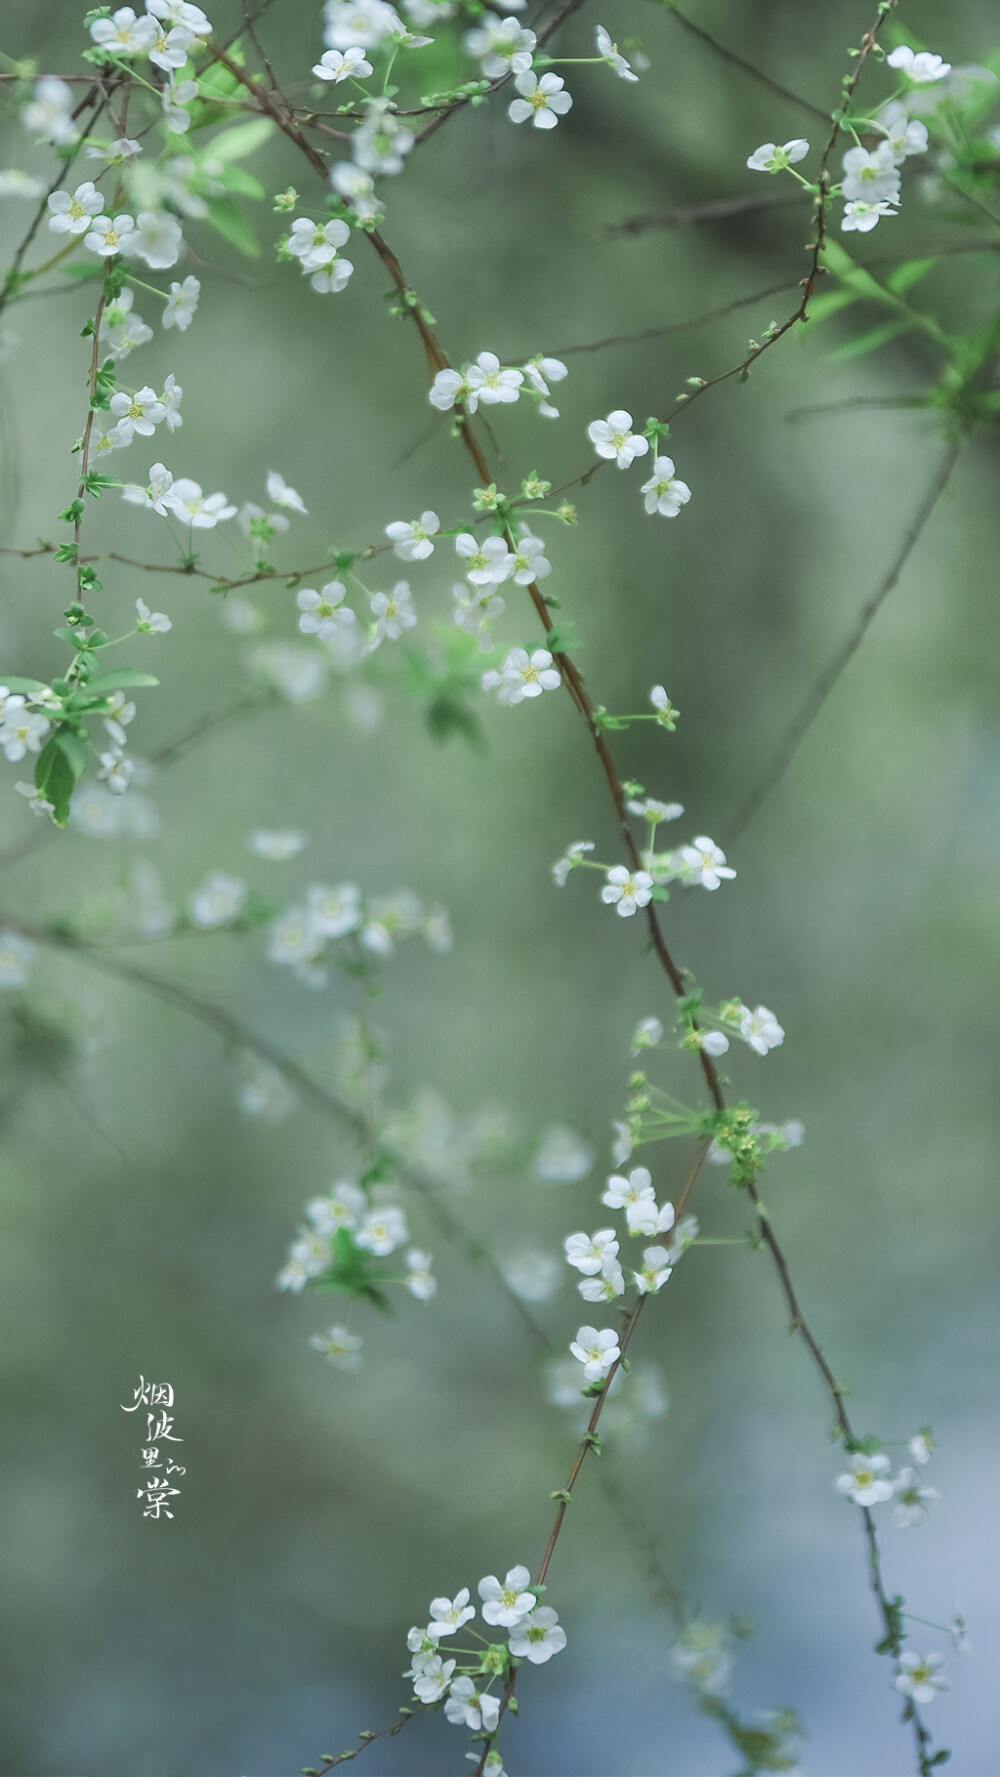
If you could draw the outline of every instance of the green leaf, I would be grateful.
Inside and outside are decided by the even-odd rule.
[[[34,695],[50,688],[42,682],[32,678],[3,675],[2,681],[9,691],[25,695]]]
[[[233,200],[227,197],[217,197],[206,200],[206,220],[227,240],[247,257],[260,257],[260,248],[257,239],[246,218]]]
[[[262,201],[266,194],[265,187],[252,175],[243,168],[236,166],[230,166],[223,169],[218,176],[219,183],[227,190]]]
[[[55,745],[59,748],[74,774],[74,779],[79,779],[86,769],[89,757],[87,743],[67,728],[58,728],[53,738]]]
[[[886,287],[895,294],[903,294],[922,280],[938,262],[937,256],[907,261],[895,268],[886,279]]]
[[[275,128],[269,119],[261,118],[241,123],[215,136],[206,150],[212,159],[229,162],[244,158],[269,139]],[[203,78],[200,84],[203,92],[207,90],[207,81]]]
[[[862,355],[875,349],[908,331],[911,324],[903,318],[884,322],[860,335],[846,341],[834,350],[830,357],[836,360],[846,360]]]
[[[160,681],[153,675],[125,668],[117,668],[98,675],[88,682],[88,691],[92,694],[101,694],[131,687],[156,687]]]
[[[582,640],[574,624],[567,620],[554,627],[548,631],[545,638],[547,647],[553,654],[578,649],[583,645]]]
[[[54,735],[45,745],[36,760],[34,782],[38,794],[53,805],[53,818],[57,826],[65,827],[68,817],[71,799],[77,776],[65,753],[58,743],[58,736]]]
[[[816,323],[849,306],[858,299],[856,293],[847,289],[823,291],[810,300],[808,311],[811,323]]]
[[[61,275],[78,279],[87,279],[102,278],[104,274],[103,262],[75,263],[61,266],[59,270]]]

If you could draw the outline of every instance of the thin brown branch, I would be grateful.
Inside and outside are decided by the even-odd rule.
[[[860,647],[873,621],[898,582],[948,484],[961,448],[961,440],[950,444],[905,533],[901,544],[888,570],[862,609],[852,629],[820,673],[777,746],[759,781],[744,801],[724,835],[727,844],[743,833],[767,798],[784,776],[804,739],[823,708],[843,673]]]
[[[684,28],[711,48],[715,54],[732,65],[738,67],[765,88],[826,123],[829,121],[829,113],[785,87],[741,55],[725,46],[678,10],[671,0],[667,9],[670,15]]]
[[[634,216],[607,226],[603,233],[608,237],[638,234],[661,228],[671,228],[696,223],[721,221],[784,207],[800,205],[806,201],[808,193],[799,188],[789,191],[781,191],[731,199],[720,199],[675,208],[660,214]]]

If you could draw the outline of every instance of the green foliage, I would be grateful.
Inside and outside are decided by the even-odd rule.
[[[475,703],[480,695],[481,651],[475,638],[466,632],[438,624],[430,627],[442,645],[436,659],[410,645],[405,652],[404,688],[414,695],[426,700],[426,721],[433,738],[442,743],[457,734],[477,750],[484,750],[485,739]]]
[[[380,1285],[399,1281],[398,1273],[382,1265],[371,1255],[356,1247],[349,1231],[341,1226],[334,1234],[332,1244],[333,1262],[329,1270],[309,1283],[310,1288],[320,1294],[335,1293],[365,1301],[384,1314],[392,1316],[396,1311]]]

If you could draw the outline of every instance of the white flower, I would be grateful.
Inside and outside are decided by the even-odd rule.
[[[561,682],[561,675],[554,665],[552,656],[546,649],[536,649],[529,655],[525,649],[515,649],[509,652],[500,671],[492,670],[482,675],[483,690],[497,690],[499,702],[511,707],[526,699],[532,699],[541,695],[543,691],[557,689]]]
[[[672,1271],[671,1257],[667,1248],[658,1245],[644,1248],[643,1257],[644,1264],[642,1271],[634,1273],[636,1284],[640,1293],[657,1293],[669,1278]]]
[[[700,1047],[711,1056],[717,1058],[726,1053],[730,1047],[728,1037],[720,1031],[700,1032]],[[724,1153],[724,1158],[727,1164],[730,1157]]]
[[[414,1690],[419,1699],[428,1704],[438,1701],[447,1691],[456,1663],[454,1658],[444,1662],[439,1656],[415,1655],[413,1664],[403,1675],[413,1678]]]
[[[54,144],[63,145],[75,142],[78,136],[72,117],[75,101],[72,89],[67,83],[55,77],[45,77],[35,82],[32,99],[22,108],[21,119],[25,130],[32,134],[44,137]]]
[[[844,153],[842,189],[845,200],[864,200],[868,202],[883,200],[895,203],[899,200],[900,175],[891,143],[883,139],[875,149],[870,151],[861,146],[856,146]]]
[[[36,177],[16,168],[0,171],[0,197],[19,197],[30,199],[40,197],[45,189],[44,182]]]
[[[195,528],[209,529],[236,515],[236,507],[228,503],[225,495],[221,491],[204,497],[200,485],[191,480],[183,478],[174,482],[169,497],[170,509],[185,523]]]
[[[191,46],[194,41],[194,34],[182,26],[175,26],[168,30],[158,29],[153,42],[147,51],[150,61],[166,73],[172,75],[185,64]]]
[[[470,1595],[469,1588],[462,1588],[452,1600],[444,1596],[433,1599],[430,1606],[430,1621],[427,1628],[427,1637],[436,1642],[458,1630],[476,1615],[475,1607],[469,1603]]]
[[[35,945],[17,933],[3,930],[0,934],[0,988],[16,988],[25,985],[31,963],[35,954]],[[535,1602],[532,1597],[528,1609]]]
[[[302,515],[307,515],[307,510],[298,492],[287,484],[284,479],[277,471],[268,471],[266,484],[268,496],[273,505],[297,512]]]
[[[837,1490],[858,1505],[863,1507],[883,1503],[891,1498],[894,1490],[892,1481],[888,1477],[890,1459],[883,1454],[868,1455],[859,1451],[850,1457],[848,1471],[837,1478],[836,1483]]]
[[[649,797],[641,799],[630,799],[626,806],[631,813],[642,816],[653,825],[679,818],[685,812],[684,806],[677,803],[665,803]]]
[[[345,49],[355,45],[363,47],[375,47],[387,37],[402,29],[401,21],[394,8],[383,0],[328,0],[324,8],[324,42],[332,48]]]
[[[547,1183],[577,1182],[586,1176],[593,1164],[593,1152],[575,1131],[559,1125],[552,1125],[545,1131],[533,1164],[536,1177]]]
[[[632,82],[638,81],[638,76],[632,71],[631,64],[618,51],[617,44],[612,41],[608,32],[604,26],[597,26],[596,31],[596,44],[599,55],[605,59],[621,79]]]
[[[307,218],[298,218],[292,224],[287,244],[287,250],[290,255],[299,259],[303,272],[314,272],[332,264],[337,255],[337,249],[345,244],[350,237],[350,228],[342,219],[334,218],[324,223],[315,223]]]
[[[518,401],[520,388],[524,379],[520,370],[501,367],[499,359],[492,352],[481,352],[476,361],[465,371],[465,379],[472,394],[469,405],[471,410],[475,410],[475,401],[485,404],[510,403]]]
[[[748,169],[776,173],[803,159],[809,151],[809,144],[807,140],[797,137],[779,147],[773,142],[766,143],[757,148],[747,161]]]
[[[896,1501],[893,1514],[895,1523],[901,1527],[909,1527],[919,1523],[926,1517],[929,1507],[938,1501],[940,1494],[932,1487],[922,1486],[919,1471],[909,1467],[901,1470],[894,1482]]]
[[[105,144],[93,143],[88,146],[85,152],[86,158],[101,160],[108,165],[116,165],[128,160],[136,158],[141,152],[141,144],[137,139],[121,136]]]
[[[608,1249],[603,1256],[599,1275],[585,1276],[577,1285],[579,1294],[588,1302],[605,1302],[612,1301],[625,1292],[625,1281],[623,1269],[616,1255]]]
[[[85,234],[92,227],[92,219],[103,211],[104,199],[91,180],[77,186],[72,196],[67,191],[57,190],[49,195],[47,202],[50,213],[49,228],[54,232],[77,236]]]
[[[354,1229],[368,1208],[368,1202],[365,1192],[356,1184],[351,1181],[340,1181],[332,1186],[327,1197],[312,1199],[306,1207],[306,1213],[320,1235],[330,1236],[340,1228]]]
[[[38,817],[54,819],[55,811],[54,804],[45,799],[37,790],[34,784],[23,782],[16,782],[14,787],[16,792],[25,797],[32,812]],[[74,808],[78,807],[78,801],[74,801]]]
[[[670,728],[674,725],[673,719],[680,713],[673,708],[664,686],[658,683],[652,687],[649,696],[650,702],[657,714],[657,719]]]
[[[83,245],[102,258],[107,258],[126,251],[135,228],[135,221],[130,215],[122,213],[112,218],[103,214],[96,217],[90,230],[83,238]]]
[[[186,107],[198,96],[198,83],[194,80],[176,81],[171,70],[161,89],[164,122],[167,128],[178,134],[184,134],[189,130],[191,121],[190,114]],[[187,193],[189,202],[192,196]]]
[[[350,203],[355,213],[362,222],[372,222],[380,213],[380,207],[375,197],[375,186],[371,175],[351,162],[338,162],[331,168],[330,179],[333,188]]]
[[[771,1049],[780,1046],[784,1039],[784,1031],[771,1011],[763,1006],[759,1006],[753,1011],[741,1004],[739,1016],[739,1033],[758,1054],[765,1055]]]
[[[918,119],[911,119],[904,104],[899,101],[891,101],[877,113],[875,121],[886,132],[886,140],[896,164],[901,165],[908,156],[925,152],[928,146],[928,133],[926,125]]]
[[[187,329],[196,311],[201,289],[200,281],[195,276],[188,276],[181,282],[171,282],[170,293],[165,306],[162,321],[164,328],[176,327],[183,332]]]
[[[515,76],[514,85],[521,96],[508,106],[508,116],[512,122],[521,123],[530,119],[537,129],[553,129],[560,117],[572,107],[572,96],[564,90],[565,84],[562,78],[546,72],[539,82],[533,72],[527,71]]]
[[[130,232],[123,250],[127,255],[139,255],[151,269],[166,269],[176,263],[182,246],[182,235],[179,223],[167,212],[139,211],[136,218],[134,231]]]
[[[415,1298],[422,1301],[428,1301],[436,1294],[437,1282],[431,1272],[432,1256],[418,1249],[413,1249],[406,1255],[408,1270],[405,1281],[406,1287]]]
[[[107,51],[109,55],[127,57],[147,52],[155,41],[158,29],[156,19],[146,14],[139,19],[132,8],[124,7],[113,12],[111,16],[94,20],[89,27],[92,40],[98,47]]]
[[[675,1265],[697,1239],[699,1232],[699,1222],[693,1215],[682,1218],[675,1228],[668,1250],[668,1254],[671,1265]]]
[[[600,1230],[591,1237],[580,1231],[565,1238],[564,1247],[567,1262],[586,1276],[595,1276],[601,1271],[606,1253],[615,1256],[620,1248],[613,1229]]]
[[[467,53],[481,62],[483,75],[491,81],[511,73],[518,75],[526,72],[531,68],[532,54],[536,46],[535,32],[523,27],[513,15],[501,19],[493,11],[482,13],[477,27],[467,32],[461,42]]]
[[[346,51],[328,50],[323,54],[319,63],[313,66],[312,71],[317,78],[327,82],[339,83],[348,78],[364,78],[371,75],[373,71],[372,64],[366,59],[363,49],[353,44]]]
[[[728,1688],[732,1662],[726,1646],[729,1637],[726,1628],[703,1621],[695,1621],[686,1625],[671,1653],[671,1661],[677,1674],[694,1689],[711,1697],[722,1695]]]
[[[8,762],[17,763],[29,752],[39,753],[49,732],[50,724],[45,715],[27,710],[26,700],[21,694],[7,695],[3,705],[2,720],[0,724],[0,748]]]
[[[128,445],[136,435],[153,436],[156,425],[165,420],[167,409],[151,387],[145,386],[131,395],[121,391],[111,396],[110,410],[116,421],[115,429],[120,445]]]
[[[121,749],[117,747],[99,755],[101,769],[97,776],[106,783],[109,790],[118,796],[124,794],[135,771],[134,762],[125,758]]]
[[[361,891],[355,883],[346,882],[332,888],[317,883],[307,890],[307,918],[311,932],[325,939],[339,937],[357,929],[361,922]]]
[[[497,1727],[499,1719],[500,1699],[485,1691],[478,1691],[471,1677],[463,1676],[453,1681],[445,1706],[445,1715],[450,1722],[468,1727],[474,1731],[483,1730],[490,1733]]]
[[[547,576],[551,571],[551,565],[544,555],[544,544],[542,540],[530,534],[526,526],[521,526],[521,534],[514,553],[514,565],[512,577],[517,584],[528,585]]]
[[[364,1342],[360,1336],[350,1333],[342,1326],[333,1326],[323,1335],[311,1335],[309,1345],[320,1351],[336,1368],[348,1372],[355,1372],[361,1368],[362,1362],[360,1352]]]
[[[193,36],[206,37],[211,35],[212,24],[202,9],[190,0],[146,0],[146,10],[158,19],[176,26],[180,26],[191,32]]]
[[[664,1027],[661,1021],[655,1017],[647,1017],[640,1021],[635,1030],[630,1047],[632,1054],[636,1054],[645,1049],[657,1046],[662,1040],[664,1033]]]
[[[173,627],[172,622],[168,616],[161,612],[152,612],[141,597],[136,599],[135,604],[137,615],[136,629],[141,633],[154,633],[161,634],[169,632]]]
[[[889,66],[900,71],[910,80],[919,84],[931,83],[944,79],[951,73],[952,65],[946,62],[938,55],[926,52],[914,52],[910,46],[901,46],[890,52],[886,59]]]
[[[370,599],[370,609],[377,622],[371,646],[377,646],[385,636],[395,640],[400,638],[404,629],[416,626],[417,616],[413,608],[411,591],[408,582],[398,582],[391,593],[377,592]]]
[[[638,457],[646,455],[649,449],[648,440],[641,435],[631,433],[632,416],[624,410],[614,410],[603,420],[592,422],[587,429],[588,435],[600,458],[617,461],[619,469],[625,469]]]
[[[470,401],[470,388],[464,376],[456,370],[450,368],[437,372],[428,396],[430,403],[443,412],[460,402],[468,403],[471,412],[476,412],[477,401]]]
[[[654,461],[652,476],[641,488],[647,513],[672,517],[678,514],[682,506],[690,500],[691,492],[687,484],[675,476],[673,460],[663,455]]]
[[[557,1613],[553,1609],[543,1606],[535,1610],[516,1625],[509,1637],[510,1652],[519,1658],[526,1658],[530,1663],[539,1664],[547,1662],[554,1654],[565,1648],[567,1639],[564,1630],[559,1626]]]
[[[124,288],[114,302],[106,304],[101,318],[99,334],[100,347],[108,352],[116,362],[124,360],[137,347],[153,339],[153,330],[133,311],[134,293],[130,288]]]
[[[950,1682],[943,1672],[944,1658],[940,1653],[932,1653],[922,1658],[910,1650],[904,1650],[900,1655],[900,1671],[895,1680],[897,1690],[919,1704],[927,1704],[950,1687]]]
[[[584,1377],[587,1382],[593,1382],[604,1378],[619,1359],[620,1353],[617,1333],[610,1329],[599,1330],[586,1324],[578,1329],[576,1340],[570,1343],[570,1351],[584,1366]]]
[[[552,873],[557,886],[564,886],[572,869],[582,864],[584,860],[584,854],[595,849],[594,842],[577,842],[568,848],[564,856],[555,862],[552,867]]]
[[[550,357],[543,356],[525,363],[523,368],[526,381],[535,391],[543,397],[539,404],[539,413],[546,417],[559,418],[559,410],[547,399],[549,395],[549,382],[560,381],[568,375],[567,366],[560,360]]]
[[[328,266],[312,274],[310,281],[312,288],[321,294],[338,293],[345,287],[354,269],[352,263],[339,257]]]
[[[842,231],[870,232],[882,217],[894,216],[899,213],[888,201],[882,200],[871,202],[857,200],[847,203],[841,225]]]
[[[470,533],[461,533],[454,538],[456,552],[464,559],[466,575],[473,586],[483,586],[499,584],[509,578],[514,568],[514,557],[503,538],[495,536],[487,537],[481,543]]]
[[[269,861],[286,861],[298,855],[306,845],[307,839],[303,832],[293,829],[278,830],[256,829],[249,836],[247,843],[250,850]]]
[[[134,484],[128,484],[122,488],[122,498],[127,502],[142,506],[164,516],[173,509],[169,497],[173,487],[173,476],[161,462],[151,466],[149,483],[145,488]]]
[[[490,1575],[480,1580],[477,1590],[482,1603],[482,1617],[487,1624],[511,1627],[519,1623],[533,1611],[536,1603],[536,1595],[527,1589],[531,1583],[529,1569],[523,1565],[518,1565],[508,1571],[502,1585],[496,1576]]]
[[[736,871],[726,865],[726,855],[708,836],[698,836],[691,845],[682,847],[679,854],[685,870],[692,873],[692,879],[709,891],[716,890],[723,879],[734,879]]]
[[[369,1209],[352,1236],[357,1246],[378,1256],[386,1256],[408,1240],[408,1232],[405,1217],[401,1209],[392,1205]]]
[[[617,1165],[623,1165],[632,1152],[633,1140],[631,1129],[627,1123],[619,1120],[613,1120],[612,1125],[614,1133],[614,1139],[611,1145],[611,1151],[613,1162]]]
[[[348,607],[343,607],[342,602],[346,595],[346,586],[337,581],[325,584],[321,593],[309,588],[303,588],[298,592],[296,602],[301,614],[298,621],[299,630],[306,634],[317,634],[322,641],[334,640],[342,630],[351,628],[356,622],[355,613]]]
[[[652,898],[653,878],[649,872],[642,870],[632,871],[624,866],[614,866],[606,872],[606,883],[601,892],[601,900],[609,905],[615,905],[617,914],[624,917],[633,916],[637,910],[648,905]]]
[[[923,1466],[928,1462],[935,1447],[934,1441],[928,1429],[923,1429],[909,1441],[908,1448],[909,1453],[914,1460]]]
[[[356,164],[372,175],[397,175],[402,171],[405,157],[412,149],[415,139],[413,132],[402,124],[395,115],[392,101],[382,98],[369,100],[365,120],[351,138],[352,155]]]
[[[200,928],[209,929],[229,923],[238,916],[244,905],[249,891],[246,883],[220,870],[212,870],[202,884],[188,897],[187,909],[192,922]]]
[[[411,522],[397,521],[385,526],[385,533],[393,543],[394,553],[401,559],[408,562],[426,559],[433,553],[434,545],[432,538],[440,530],[440,520],[435,512],[428,510],[422,513],[420,519]]]
[[[673,1205],[667,1203],[661,1209],[657,1206],[648,1169],[643,1166],[631,1170],[627,1178],[621,1175],[610,1175],[606,1181],[606,1189],[600,1200],[609,1207],[625,1210],[629,1232],[649,1235],[667,1231],[672,1227],[674,1219]]]

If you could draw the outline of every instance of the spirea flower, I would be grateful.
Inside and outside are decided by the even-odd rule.
[[[535,33],[525,27],[512,15],[501,19],[495,12],[487,11],[482,14],[476,27],[466,33],[462,40],[463,47],[469,55],[480,61],[483,75],[490,80],[498,79],[508,74],[520,75],[530,70],[536,39]]]
[[[628,468],[635,459],[648,454],[649,442],[645,437],[631,432],[633,422],[631,414],[624,410],[613,410],[606,419],[593,422],[586,429],[599,457],[616,461],[620,469]]]
[[[584,1276],[577,1286],[579,1294],[587,1301],[593,1303],[613,1301],[625,1292],[625,1279],[621,1263],[615,1254],[608,1249],[603,1256],[599,1273],[591,1276]]]
[[[313,65],[312,72],[316,77],[326,82],[339,83],[348,78],[361,79],[371,75],[373,71],[372,65],[367,59],[362,48],[355,44],[343,51],[329,50],[324,53],[318,64]]]
[[[477,1590],[482,1603],[482,1617],[487,1624],[511,1627],[522,1621],[535,1607],[536,1597],[530,1590],[530,1571],[525,1565],[518,1565],[508,1571],[502,1584],[495,1575],[489,1575],[480,1580]]]
[[[430,1620],[427,1630],[427,1636],[435,1642],[458,1631],[467,1622],[475,1618],[476,1610],[469,1602],[470,1594],[469,1588],[462,1588],[452,1600],[444,1596],[433,1599],[430,1606]]]
[[[748,168],[770,173],[777,173],[800,161],[808,154],[810,145],[806,139],[795,138],[780,146],[772,142],[765,143],[756,149],[746,162]]]
[[[173,476],[162,463],[156,463],[149,469],[150,480],[146,487],[130,484],[125,485],[122,490],[122,497],[126,502],[142,506],[163,516],[173,509],[170,498],[174,484]]]
[[[413,607],[410,586],[405,580],[396,584],[391,593],[377,592],[370,599],[370,611],[377,621],[371,645],[376,647],[386,635],[391,639],[399,639],[405,629],[415,626],[417,622],[417,614]]]
[[[540,82],[531,70],[516,75],[514,83],[520,97],[509,104],[508,113],[510,120],[518,124],[530,120],[536,128],[548,130],[555,127],[560,117],[572,107],[572,97],[565,89],[564,80],[551,73],[544,73]]]
[[[604,1378],[621,1356],[616,1332],[610,1329],[598,1329],[588,1325],[579,1327],[575,1340],[570,1345],[570,1351],[584,1366],[584,1377],[587,1382],[593,1382]]]
[[[613,69],[621,79],[630,82],[637,82],[639,77],[635,74],[626,58],[619,53],[617,43],[612,41],[607,30],[602,24],[596,27],[596,46],[599,54]]]
[[[65,190],[56,190],[49,195],[47,202],[49,213],[49,227],[53,232],[76,236],[84,235],[92,225],[92,219],[103,211],[104,203],[102,195],[90,180],[76,186],[72,196]]]
[[[936,1489],[921,1484],[922,1478],[917,1470],[907,1467],[900,1471],[894,1482],[896,1502],[893,1513],[895,1523],[900,1527],[910,1527],[922,1522],[927,1515],[928,1509],[939,1500],[940,1494]]]
[[[17,763],[29,752],[39,753],[50,729],[50,722],[41,712],[28,710],[24,696],[17,694],[5,696],[0,724],[0,748],[8,762]]]
[[[480,541],[470,533],[461,533],[454,538],[456,552],[464,559],[466,576],[473,586],[483,586],[499,584],[509,578],[514,568],[514,557],[502,537],[491,536]]]
[[[111,396],[110,410],[115,419],[119,443],[123,445],[129,444],[135,435],[152,436],[156,426],[165,418],[167,409],[151,387],[145,386],[131,395],[120,391]]]
[[[524,378],[520,370],[502,367],[497,356],[490,352],[481,352],[475,363],[469,366],[465,373],[465,378],[474,398],[485,405],[502,403],[509,404],[517,401]]]
[[[581,1232],[570,1235],[564,1240],[564,1249],[568,1263],[585,1275],[593,1276],[600,1272],[606,1254],[616,1255],[618,1251],[618,1242],[613,1229],[600,1230],[591,1237]]]
[[[758,1054],[765,1055],[771,1049],[781,1045],[784,1039],[784,1031],[771,1011],[762,1005],[751,1011],[747,1006],[741,1006],[739,1016],[739,1033]]]
[[[690,874],[690,879],[710,891],[716,890],[724,879],[734,879],[737,871],[726,865],[726,855],[708,836],[698,836],[691,845],[682,847],[679,854],[685,871]]]
[[[363,1343],[362,1337],[350,1332],[340,1325],[329,1328],[326,1334],[310,1336],[309,1345],[321,1352],[334,1367],[346,1372],[356,1372],[361,1368],[362,1360],[360,1353]]]
[[[944,1657],[936,1652],[923,1657],[909,1650],[905,1650],[899,1655],[900,1669],[895,1680],[895,1687],[903,1695],[911,1698],[916,1703],[925,1705],[950,1688],[950,1681],[943,1671]]]
[[[83,238],[83,246],[103,258],[109,258],[126,252],[135,228],[135,220],[125,212],[112,218],[104,213],[93,218],[92,226]]]
[[[568,848],[566,853],[552,865],[552,874],[557,886],[564,886],[572,869],[581,865],[584,861],[584,854],[595,849],[594,842],[577,842]]]
[[[437,1282],[431,1271],[432,1259],[431,1255],[414,1248],[406,1256],[408,1269],[405,1284],[410,1294],[417,1300],[428,1301],[436,1294]]]
[[[929,1461],[933,1451],[936,1446],[929,1430],[924,1428],[908,1442],[908,1451],[913,1460],[923,1465]]]
[[[419,561],[428,558],[434,551],[433,538],[440,529],[440,520],[435,512],[428,510],[422,513],[419,520],[409,521],[396,521],[385,526],[385,533],[393,543],[394,553],[404,561]]]
[[[678,514],[682,506],[690,501],[691,491],[687,484],[675,476],[674,462],[669,457],[661,456],[654,461],[652,476],[641,488],[647,513],[671,517]]]
[[[141,211],[136,217],[134,230],[129,233],[126,244],[122,249],[128,256],[137,255],[152,269],[166,269],[175,264],[179,256],[182,244],[181,227],[174,217],[165,212]]]
[[[347,591],[344,584],[337,581],[325,584],[321,593],[309,588],[301,588],[296,597],[297,606],[302,614],[297,622],[301,633],[317,635],[322,642],[335,639],[342,630],[352,628],[356,621],[356,616],[352,608],[342,605]]]
[[[492,1732],[497,1726],[499,1718],[500,1699],[484,1690],[478,1691],[471,1677],[463,1676],[453,1680],[445,1706],[445,1715],[449,1721],[459,1725],[464,1725],[476,1732],[481,1731]]]
[[[664,1246],[651,1246],[643,1250],[643,1269],[634,1273],[637,1288],[641,1294],[658,1292],[671,1275],[672,1269],[670,1254]]]
[[[396,1206],[390,1205],[369,1209],[352,1236],[357,1246],[378,1256],[386,1256],[405,1243],[409,1237],[404,1213]]]
[[[915,52],[911,47],[903,45],[890,52],[886,59],[889,66],[900,71],[907,78],[917,84],[933,83],[944,79],[952,72],[952,65],[944,61],[940,56],[927,52]]]
[[[607,871],[605,885],[601,891],[601,900],[607,904],[614,905],[619,916],[626,917],[633,916],[637,910],[648,905],[652,898],[653,876],[645,870],[631,870],[623,866],[614,866]]]
[[[55,145],[65,145],[77,141],[78,135],[72,116],[76,101],[71,86],[56,77],[44,77],[35,83],[31,99],[22,109],[21,120],[27,132],[47,139]]]
[[[99,18],[92,21],[89,28],[92,40],[100,48],[115,56],[129,57],[148,52],[156,39],[158,28],[156,19],[148,14],[138,17],[132,8],[124,7],[113,12],[110,17]]]
[[[170,494],[170,509],[186,524],[196,529],[210,529],[236,515],[237,508],[228,502],[226,497],[221,491],[204,497],[200,485],[190,479],[182,478],[174,482]]]
[[[534,1664],[546,1663],[554,1654],[565,1648],[567,1640],[564,1630],[559,1625],[557,1613],[546,1605],[536,1609],[523,1619],[513,1628],[509,1637],[509,1645],[511,1653]]]
[[[163,315],[163,328],[177,327],[180,331],[186,331],[194,316],[200,295],[201,286],[199,280],[193,276],[188,276],[181,282],[172,282]]]
[[[506,706],[515,705],[526,699],[532,699],[541,695],[543,691],[557,689],[561,682],[561,676],[548,650],[536,649],[529,655],[525,649],[514,649],[507,656],[501,670],[493,669],[482,675],[481,683],[484,690],[497,690],[499,701]]]
[[[870,1455],[858,1451],[849,1458],[848,1471],[837,1478],[836,1487],[839,1492],[858,1505],[863,1507],[886,1502],[893,1497],[893,1484],[889,1477],[890,1459],[882,1453]]]
[[[169,632],[173,628],[172,621],[165,613],[152,611],[141,597],[136,599],[135,604],[137,615],[136,629],[141,633],[160,634]]]
[[[438,1701],[446,1692],[456,1665],[454,1658],[444,1662],[439,1656],[416,1655],[412,1665],[404,1675],[412,1677],[415,1693],[421,1701],[428,1704]]]
[[[873,151],[858,145],[847,151],[843,158],[843,172],[842,189],[845,200],[863,200],[870,202],[885,200],[894,203],[898,202],[900,187],[900,174],[891,143],[884,139]]]
[[[872,201],[854,200],[846,205],[841,225],[842,231],[871,232],[882,217],[896,216],[898,212],[891,203],[885,200]]]
[[[212,870],[202,884],[188,897],[187,910],[191,921],[201,929],[209,929],[230,923],[236,918],[244,906],[249,891],[246,883],[220,870]]]
[[[541,539],[530,534],[526,526],[521,525],[521,533],[514,552],[514,561],[512,577],[516,584],[529,585],[548,576],[551,571],[551,564],[544,555],[544,543]]]

